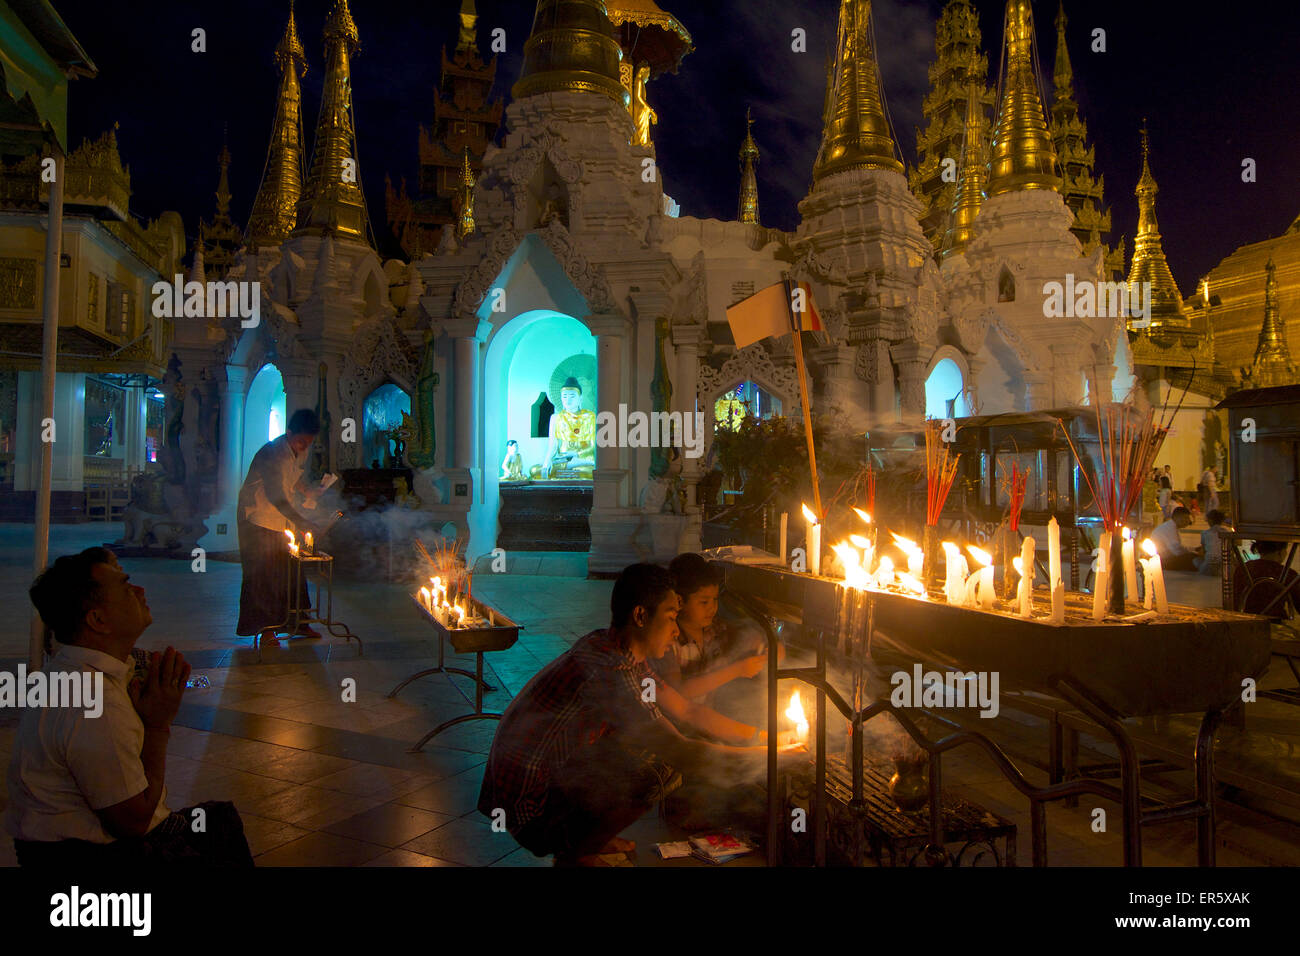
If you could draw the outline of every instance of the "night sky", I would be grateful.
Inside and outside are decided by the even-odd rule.
[[[1183,3],[1124,0],[1073,1],[1067,8],[1076,91],[1114,214],[1113,239],[1135,232],[1140,121],[1149,117],[1161,231],[1172,270],[1184,294],[1236,246],[1282,233],[1300,211],[1300,64],[1293,47],[1300,30],[1300,5],[1260,3],[1220,4],[1208,11]],[[262,172],[278,81],[271,54],[282,33],[288,4],[255,0],[191,3],[132,0],[129,4],[57,0],[54,4],[101,71],[96,79],[74,81],[70,95],[70,134],[73,145],[119,121],[119,147],[132,172],[132,212],[149,219],[170,208],[179,211],[192,238],[200,217],[212,217],[223,124],[229,124],[234,219],[244,226]],[[650,98],[661,119],[653,134],[666,187],[686,216],[736,218],[737,160],[746,104],[752,105],[762,159],[758,173],[763,224],[793,230],[819,143],[826,57],[834,50],[837,0],[660,0],[691,32],[697,45],[678,72],[651,83]],[[384,174],[414,182],[417,168],[417,124],[432,122],[432,92],[439,80],[439,48],[455,45],[458,1],[355,0],[350,6],[362,40],[353,73],[360,170],[376,232],[384,235]],[[883,84],[905,161],[912,162],[941,0],[877,0],[874,6]],[[517,78],[534,9],[531,0],[478,0],[481,49],[493,27],[505,27],[508,51],[500,57],[496,93],[504,96]],[[332,0],[298,0],[296,17],[310,67],[304,82],[304,130],[312,141],[324,67],[320,31]],[[1057,2],[1036,2],[1043,79],[1051,92]],[[991,71],[998,67],[1004,3],[977,0]],[[191,53],[191,29],[207,30],[207,53]],[[792,28],[807,30],[808,53],[791,52]],[[1242,158],[1257,160],[1257,183],[1241,182]],[[1106,29],[1107,53],[1090,52],[1091,31]]]

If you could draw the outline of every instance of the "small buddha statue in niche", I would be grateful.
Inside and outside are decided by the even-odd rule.
[[[549,439],[544,468],[546,478],[592,478],[595,463],[595,444],[596,416],[594,412],[581,408],[582,389],[575,377],[568,377],[560,390],[562,409],[551,417]]]
[[[521,481],[525,480],[522,457],[519,451],[517,440],[507,440],[506,453],[501,467],[502,471],[500,481]]]

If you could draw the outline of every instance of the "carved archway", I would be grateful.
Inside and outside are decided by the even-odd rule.
[[[705,449],[711,446],[715,426],[714,413],[715,402],[724,394],[747,381],[752,381],[781,401],[784,415],[797,416],[803,414],[796,368],[776,364],[761,343],[755,343],[742,349],[734,351],[718,370],[703,364],[698,370],[696,396],[705,420]]]
[[[416,393],[420,359],[392,318],[379,318],[368,323],[358,330],[349,349],[344,355],[340,368],[338,382],[341,418],[350,418],[360,426],[363,400],[377,387],[390,381],[412,395]],[[360,441],[340,444],[338,458],[342,468],[359,468]]]

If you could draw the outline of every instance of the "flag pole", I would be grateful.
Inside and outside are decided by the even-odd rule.
[[[815,452],[806,368],[802,345],[802,335],[799,322],[795,318],[792,300],[792,283],[788,275],[783,277],[786,291],[786,304],[791,320],[793,343],[809,459],[815,512],[820,523],[825,517],[822,510],[819,486],[819,480]]]

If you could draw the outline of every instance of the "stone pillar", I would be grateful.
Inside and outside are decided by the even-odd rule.
[[[912,339],[892,346],[890,351],[893,359],[899,368],[899,374],[901,398],[901,420],[906,423],[918,424],[925,420],[926,407],[925,382],[927,365],[932,349]]]
[[[58,372],[55,377],[53,413],[54,427],[50,476],[50,487],[52,492],[80,492],[84,490],[84,439],[85,373]],[[18,372],[17,427],[14,484],[15,491],[36,490],[40,483],[42,457],[46,444],[43,440],[41,378],[37,372]]]
[[[288,420],[298,409],[314,409],[316,404],[318,363],[315,359],[291,359],[278,361],[277,366],[281,372],[286,398],[286,428]]]
[[[813,401],[815,410],[825,412],[835,407],[841,410],[855,429],[866,429],[869,418],[869,409],[864,406],[869,397],[867,391],[855,377],[855,369],[857,350],[852,347],[838,344],[813,349],[810,356],[818,372],[814,379],[821,386]]]
[[[598,413],[610,412],[617,420],[620,405],[623,401],[623,387],[622,362],[625,337],[629,329],[629,322],[621,315],[594,315],[586,322],[597,339]],[[623,486],[627,471],[622,468],[623,450],[615,445],[597,446],[596,457],[594,508],[614,508],[624,506]]]
[[[707,333],[703,325],[691,323],[672,327],[672,336],[676,354],[674,399],[675,409],[682,411],[684,428],[691,427],[693,437],[696,420],[693,416],[699,405],[697,393],[698,379],[699,346]],[[701,458],[688,457],[684,448],[681,477],[685,491],[685,516],[687,520],[678,544],[678,553],[702,550],[702,518],[698,498],[698,483],[701,477]],[[700,436],[697,440],[706,442],[705,436]],[[690,426],[685,425],[689,416]]]
[[[1050,408],[1052,395],[1050,375],[1036,370],[1026,369],[1023,374],[1026,385],[1025,411],[1040,411]]]
[[[985,365],[984,360],[971,356],[967,356],[968,373],[964,385],[964,396],[970,415],[977,415],[981,401],[978,386],[980,373]]]
[[[242,366],[226,365],[225,380],[219,383],[220,403],[220,441],[217,484],[213,515],[206,521],[209,531],[198,544],[210,552],[232,552],[238,550],[237,519],[237,499],[244,475],[244,464],[242,457],[244,438],[244,408],[250,370]]]
[[[1093,370],[1083,365],[1083,360],[1078,349],[1068,345],[1055,345],[1051,346],[1053,370],[1050,401],[1053,407],[1075,406],[1082,402],[1083,376],[1087,373],[1091,388],[1094,384],[1092,380]]]
[[[125,476],[128,480],[135,474],[143,471],[147,463],[146,448],[147,414],[148,402],[145,389],[142,385],[124,389],[124,419],[123,423]]]
[[[448,502],[468,509],[478,498],[475,489],[482,471],[478,441],[482,417],[481,385],[482,345],[490,333],[491,323],[475,318],[444,322],[444,329],[453,342],[452,370],[453,388],[450,415],[453,426],[453,442],[450,468],[447,472],[450,492]]]
[[[628,508],[628,501],[636,492],[629,487],[631,477],[624,465],[626,451],[617,447],[601,447],[598,443],[596,468],[593,477],[593,505],[589,520],[592,542],[588,558],[589,573],[614,573],[639,559],[634,537],[643,517],[639,510]],[[626,402],[624,392],[623,357],[626,339],[631,332],[630,322],[620,314],[605,313],[589,316],[585,322],[597,340],[598,412],[618,415],[619,405]]]
[[[868,415],[868,427],[894,422],[896,402],[894,375],[887,342],[879,338],[869,338],[858,347],[861,361],[855,356],[855,376],[861,379],[862,383],[859,387],[865,389]]]

